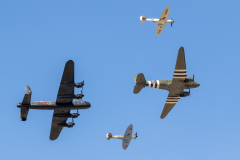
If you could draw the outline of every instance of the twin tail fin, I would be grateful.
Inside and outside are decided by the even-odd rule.
[[[22,103],[22,105],[30,105],[31,100],[31,96],[32,92],[29,86],[25,86],[25,93]],[[22,109],[21,107],[20,116],[21,121],[26,121],[29,109],[28,107],[23,107]]]

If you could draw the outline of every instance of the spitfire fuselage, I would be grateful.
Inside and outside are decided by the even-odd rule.
[[[67,105],[61,104],[56,104],[56,101],[42,101],[30,102],[30,105],[22,105],[22,103],[18,103],[17,106],[19,108],[24,108],[26,107],[30,109],[50,110],[59,109],[72,109],[70,110],[77,109],[86,109],[91,107],[90,103],[86,101],[76,100],[74,102],[73,100],[71,104],[65,104]]]
[[[172,80],[153,80],[151,81],[146,81],[146,86],[149,87],[153,88],[162,89],[169,90],[171,88]],[[200,84],[196,82],[182,82],[185,83],[184,89],[189,89],[196,88],[200,86]]]

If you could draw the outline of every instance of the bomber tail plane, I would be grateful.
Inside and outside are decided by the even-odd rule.
[[[29,86],[25,86],[25,95],[22,102],[22,105],[30,105],[31,97],[32,92]],[[21,110],[20,117],[21,121],[26,121],[29,109],[28,107],[25,107],[21,108]]]
[[[144,75],[141,73],[140,73],[136,76],[134,76],[134,80],[136,84],[134,88],[133,94],[134,93],[136,94],[139,93],[142,89],[144,86],[145,88],[146,82]]]

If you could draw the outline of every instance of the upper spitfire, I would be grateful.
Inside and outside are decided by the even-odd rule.
[[[81,98],[85,96],[81,93],[82,94],[74,94],[74,87],[78,88],[82,88],[84,84],[84,80],[83,82],[75,83],[74,80],[74,63],[71,59],[66,63],[59,89],[56,101],[44,101],[30,102],[31,100],[31,94],[32,92],[29,86],[25,86],[25,94],[24,98],[22,102],[17,104],[17,107],[21,108],[20,118],[22,121],[26,121],[29,109],[55,110],[54,111],[52,121],[52,125],[50,135],[50,139],[53,140],[57,139],[63,127],[65,127],[72,128],[75,123],[73,122],[73,118],[77,118],[80,114],[78,112],[76,113],[70,113],[70,110],[87,109],[91,107],[90,103],[85,101],[79,100],[72,101],[74,100],[72,99],[83,99]],[[68,118],[72,118],[72,122],[66,122]]]
[[[158,37],[160,35],[164,28],[167,23],[171,23],[171,27],[174,22],[172,19],[168,19],[169,12],[170,8],[171,7],[167,6],[162,13],[159,19],[155,18],[146,19],[146,15],[144,15],[140,17],[141,23],[144,23],[145,21],[157,23],[156,33]]]
[[[140,92],[142,88],[146,86],[149,87],[155,88],[168,90],[169,94],[163,110],[161,115],[161,119],[165,118],[166,116],[178,101],[181,97],[185,97],[190,95],[190,89],[199,87],[201,85],[200,84],[194,81],[194,76],[193,78],[187,77],[185,60],[184,49],[182,46],[179,50],[177,60],[173,77],[173,80],[160,80],[146,81],[143,74],[141,73],[134,77],[134,78],[136,85],[135,85],[133,93],[134,93],[136,94]],[[184,92],[184,89],[189,89],[189,92]]]

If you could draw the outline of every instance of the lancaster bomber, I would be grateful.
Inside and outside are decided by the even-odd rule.
[[[171,110],[181,97],[185,97],[190,95],[190,89],[199,87],[201,85],[200,84],[194,81],[194,76],[193,74],[193,78],[189,77],[187,77],[185,60],[184,49],[182,46],[179,50],[177,60],[173,77],[173,80],[160,80],[146,81],[144,76],[141,72],[136,76],[134,76],[134,80],[136,84],[133,91],[136,94],[140,92],[142,88],[146,86],[149,87],[160,89],[168,90],[169,92],[167,100],[164,107],[161,115],[161,119],[165,118],[166,116]],[[189,91],[185,93],[184,89],[189,89]]]
[[[82,94],[74,94],[74,87],[78,88],[82,88],[84,85],[84,80],[83,82],[75,83],[74,80],[74,63],[71,59],[66,63],[65,67],[60,85],[56,101],[41,101],[31,102],[31,96],[32,92],[29,86],[25,86],[25,95],[22,102],[17,104],[17,107],[20,108],[20,118],[22,121],[26,121],[29,109],[52,110],[54,110],[50,135],[50,140],[54,140],[57,139],[63,127],[65,127],[72,128],[75,123],[73,122],[73,118],[77,118],[80,114],[78,113],[78,109],[87,109],[91,107],[90,102],[80,100],[85,96],[81,93]],[[77,110],[77,113],[70,113],[70,110]],[[72,122],[66,122],[68,118],[72,118]],[[74,99],[81,99],[79,100],[72,100]]]

